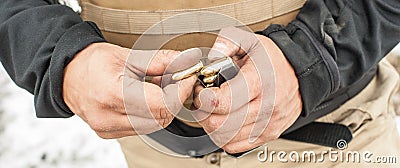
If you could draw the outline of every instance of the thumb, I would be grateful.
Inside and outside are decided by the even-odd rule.
[[[188,99],[191,94],[195,84],[197,80],[197,76],[192,76],[190,77],[182,80],[174,84],[168,85],[164,88],[163,89],[163,97],[168,110],[174,114],[177,114],[183,106],[183,103]]]
[[[208,59],[212,61],[214,61],[220,59],[224,57],[232,57],[236,55],[236,54],[240,52],[240,46],[236,44],[227,38],[220,35],[216,38],[216,40],[211,49],[208,55]]]
[[[229,27],[221,29],[211,50],[207,57],[211,60],[215,60],[218,59],[222,57],[230,57],[239,56],[239,59],[244,56],[245,56],[248,51],[252,48],[255,43],[257,43],[257,39],[254,34],[244,30],[238,28],[232,27]]]
[[[185,69],[193,65],[199,61],[202,55],[201,50],[197,48],[192,48],[194,49],[189,49],[181,52],[173,50],[131,50],[129,57],[126,64],[128,70],[130,70],[140,76],[160,76],[164,74]]]

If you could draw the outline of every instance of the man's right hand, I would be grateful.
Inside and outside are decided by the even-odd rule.
[[[190,96],[193,86],[196,81],[196,77],[192,77],[166,86],[161,86],[160,77],[165,77],[165,73],[169,73],[183,69],[195,64],[201,58],[201,51],[196,49],[183,52],[169,50],[149,51],[133,50],[106,43],[94,43],[78,53],[65,69],[63,85],[63,97],[65,102],[72,111],[90,125],[90,126],[101,138],[116,138],[140,134],[147,134],[166,127],[172,120],[181,107],[183,102]],[[156,76],[152,83],[144,82],[143,79],[145,75],[150,76]]]

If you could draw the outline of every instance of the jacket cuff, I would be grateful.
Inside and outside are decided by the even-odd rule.
[[[90,44],[98,42],[106,42],[100,31],[94,23],[85,21],[77,24],[68,29],[61,37],[57,43],[54,49],[49,68],[49,80],[51,100],[51,104],[57,113],[51,112],[37,113],[37,117],[69,117],[73,115],[72,111],[69,108],[64,101],[62,95],[63,85],[64,69],[67,65],[74,57],[76,54],[85,48]]]
[[[339,86],[339,72],[338,67],[333,57],[323,45],[323,44],[316,39],[309,30],[302,22],[296,20],[284,27],[277,25],[272,25],[263,31],[258,33],[262,34],[272,39],[280,48],[294,69],[299,82],[300,91],[303,103],[303,116],[307,116],[318,109],[320,104],[331,94],[338,90]]]

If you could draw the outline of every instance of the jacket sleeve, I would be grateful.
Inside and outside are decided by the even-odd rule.
[[[79,15],[66,6],[58,5],[51,1],[39,0],[1,0],[0,5],[0,60],[7,72],[15,83],[19,86],[34,94],[34,98],[36,113],[37,117],[71,117],[73,114],[63,100],[62,93],[62,86],[64,67],[70,62],[74,55],[91,43],[104,41],[104,39],[94,23],[82,21]]]
[[[381,59],[400,41],[400,1],[394,0],[308,0],[300,11],[296,19],[285,27],[280,25],[271,25],[266,29],[260,33],[270,37],[281,49],[293,67],[299,80],[300,90],[303,102],[303,115],[306,116],[314,112],[318,106],[331,95],[340,89],[350,85],[358,80],[370,69],[376,66]]]

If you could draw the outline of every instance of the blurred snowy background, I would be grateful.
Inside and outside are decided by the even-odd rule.
[[[19,88],[11,81],[0,64],[0,167],[21,168],[52,168],[54,167],[67,168],[77,167],[82,168],[90,167],[103,168],[122,168],[127,167],[120,147],[116,140],[105,140],[100,138],[79,118],[75,116],[67,119],[42,119],[36,118],[33,105],[33,96],[24,90]],[[399,44],[392,54],[390,61],[400,70],[400,45]],[[81,11],[75,0],[60,0],[73,7],[77,11]],[[396,110],[400,111],[400,97],[398,94],[395,99],[397,106]],[[400,133],[400,116],[397,119]]]
[[[17,87],[9,78],[0,64],[0,163],[0,168],[52,168],[56,167],[63,168],[72,168],[76,167],[83,168],[122,168],[127,167],[120,146],[116,140],[105,140],[100,138],[91,130],[89,126],[76,116],[66,119],[42,119],[36,118],[33,103],[33,96],[26,91]]]
[[[17,87],[9,78],[0,63],[0,168],[10,167],[8,168],[52,168],[56,167],[65,168],[71,168],[75,167],[84,168],[123,168],[127,167],[123,154],[117,141],[115,140],[105,140],[100,138],[91,130],[89,126],[76,116],[66,119],[40,119],[35,117],[33,102],[33,96],[24,90]],[[69,6],[78,12],[82,11],[78,4],[77,0],[59,0],[61,4]]]

